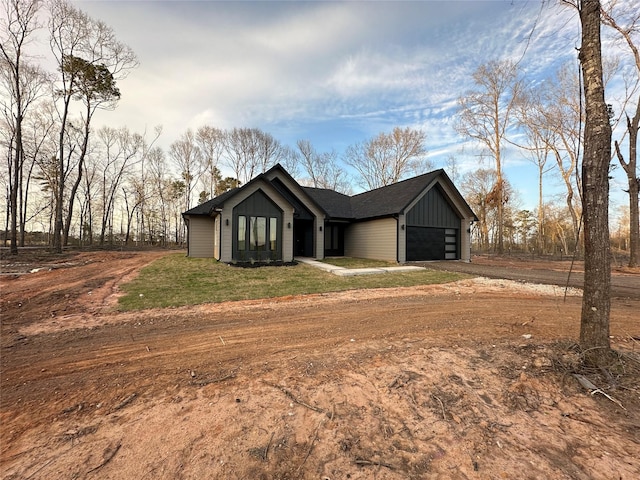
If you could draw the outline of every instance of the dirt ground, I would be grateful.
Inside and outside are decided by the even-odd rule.
[[[4,479],[449,479],[640,479],[640,299],[614,298],[611,316],[612,343],[620,359],[604,371],[581,371],[600,390],[590,393],[571,375],[580,368],[580,353],[575,344],[579,334],[580,292],[556,287],[480,278],[443,285],[345,292],[123,313],[116,310],[119,285],[136,275],[140,268],[168,252],[84,252],[55,257],[33,253],[2,259],[1,304],[0,476]],[[505,266],[509,261],[487,257],[473,262]],[[629,275],[640,283],[640,271],[614,271],[613,275]]]

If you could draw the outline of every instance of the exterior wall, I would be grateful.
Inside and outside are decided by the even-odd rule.
[[[221,226],[220,215],[215,216],[214,225],[214,258],[220,261],[220,228]]]
[[[220,217],[222,226],[221,237],[220,261],[229,262],[233,260],[232,246],[233,238],[233,230],[235,226],[233,223],[233,208],[260,189],[283,211],[282,250],[283,261],[288,262],[293,260],[293,229],[286,228],[289,223],[293,224],[293,208],[268,182],[258,182],[248,186],[226,202]]]
[[[398,224],[396,218],[385,218],[370,221],[355,223],[348,226],[345,232],[345,256],[359,258],[367,258],[392,261],[397,261]]]
[[[466,262],[470,262],[471,258],[471,236],[470,231],[471,225],[473,221],[473,217],[470,217],[461,219],[460,237],[461,247],[461,260]]]
[[[298,185],[292,182],[285,176],[279,175],[275,172],[269,177],[269,181],[276,177],[280,179],[281,181],[314,216],[314,250],[316,259],[324,259],[324,231],[320,231],[320,227],[323,227],[325,217],[324,212],[315,206],[315,205]],[[286,226],[290,221],[293,226],[293,217],[284,220],[286,237],[285,242],[290,242],[291,259],[293,259],[293,229],[287,230]],[[284,244],[283,246],[283,256],[284,254]]]
[[[434,182],[425,189],[425,193],[435,186],[437,182],[449,199],[453,207],[461,218],[459,227],[460,237],[460,260],[469,262],[471,254],[471,244],[469,232],[473,216],[464,217],[469,211],[467,207],[458,200],[459,193],[451,189],[445,182],[441,182],[436,179]],[[399,261],[406,261],[406,236],[404,241],[400,243],[401,247],[399,253]],[[407,207],[406,211],[410,211],[423,197],[422,195]]]
[[[189,256],[197,258],[209,258],[214,257],[214,247],[215,221],[213,218],[201,216],[189,216]]]
[[[406,216],[402,213],[398,218],[397,222],[399,226],[398,231],[398,238],[397,259],[398,263],[406,263]],[[404,228],[401,227],[404,226]]]

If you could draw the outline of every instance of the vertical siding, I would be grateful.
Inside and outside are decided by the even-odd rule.
[[[436,179],[435,182],[427,187],[425,191],[429,192],[434,189],[437,185],[442,189],[442,193],[448,199],[450,203],[449,207],[453,209],[453,213],[461,219],[454,225],[441,225],[455,228],[459,228],[460,236],[460,259],[464,261],[470,261],[470,235],[467,231],[473,218],[464,216],[469,210],[460,200],[459,193],[453,189],[446,183]],[[412,209],[417,206],[417,204],[421,202],[422,198],[418,198],[415,202],[408,206],[407,210],[410,214]],[[406,253],[406,240],[401,243],[399,258],[402,258],[403,253]]]
[[[293,228],[289,229],[286,227],[288,222],[293,223],[293,208],[268,182],[256,182],[255,184],[246,188],[230,199],[226,202],[220,217],[222,228],[220,255],[220,261],[225,262],[231,262],[233,258],[232,245],[233,247],[233,211],[234,207],[242,202],[260,189],[283,211],[283,224],[282,253],[284,262],[293,260]]]
[[[319,209],[315,205],[298,185],[292,182],[284,176],[280,176],[277,172],[273,172],[270,180],[277,177],[281,182],[304,206],[314,217],[314,228],[313,232],[314,242],[314,251],[316,259],[324,259],[324,213]],[[290,218],[283,221],[286,226],[289,221],[292,223],[292,229],[288,231],[285,229],[285,233],[283,245],[283,261],[289,261],[287,255],[290,254],[292,260],[294,251],[293,238],[293,213]],[[290,242],[290,250],[285,251],[285,247],[289,248],[288,242]],[[323,232],[319,231],[322,226]]]
[[[446,228],[459,228],[459,222],[460,216],[450,205],[443,195],[438,187],[434,185],[434,187],[427,191],[410,209],[406,215],[408,225],[415,226],[422,226]]]
[[[397,221],[393,217],[371,221],[355,223],[348,226],[345,233],[345,256],[360,258],[367,258],[392,261],[397,261]]]
[[[213,218],[198,216],[191,216],[189,219],[189,256],[197,258],[210,258],[214,256],[214,246],[215,222]]]

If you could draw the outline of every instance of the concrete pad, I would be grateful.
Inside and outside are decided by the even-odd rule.
[[[391,273],[396,272],[400,272],[421,271],[425,269],[423,267],[415,266],[397,266],[395,267],[381,267],[380,269]]]
[[[349,269],[343,269],[331,272],[342,277],[349,276],[364,275],[375,274],[379,274],[386,273],[385,271],[379,268],[371,268]]]
[[[303,263],[328,272],[333,272],[341,270],[347,270],[342,267],[340,267],[326,263],[307,258],[295,258],[296,261]]]

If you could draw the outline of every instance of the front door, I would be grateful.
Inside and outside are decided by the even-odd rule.
[[[302,257],[314,257],[313,250],[313,220],[302,220],[298,219],[294,221],[294,255]]]

